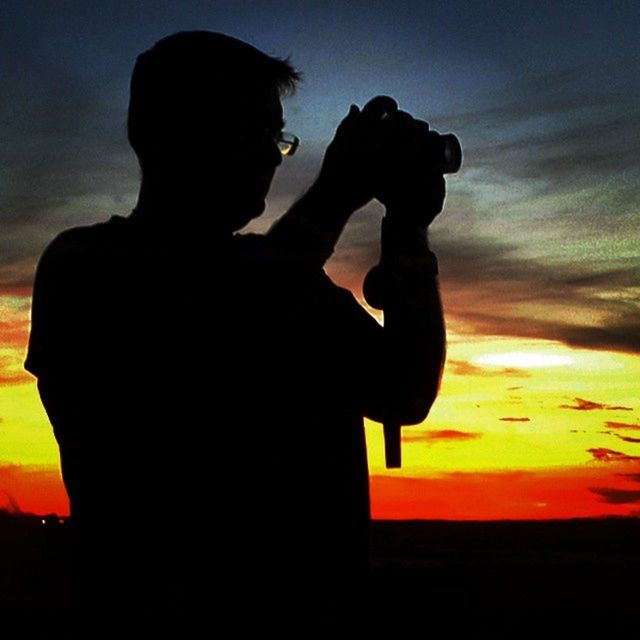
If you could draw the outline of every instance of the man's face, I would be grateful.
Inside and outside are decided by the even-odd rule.
[[[277,143],[278,137],[284,125],[282,106],[276,89],[261,93],[243,101],[231,115],[228,123],[221,123],[216,140],[210,140],[210,148],[215,148],[217,158],[213,182],[216,216],[223,216],[225,225],[232,230],[238,230],[263,213],[266,205],[265,200],[277,168],[282,161],[282,155]]]
[[[233,188],[232,201],[237,197],[238,204],[237,213],[248,218],[246,222],[264,213],[265,201],[276,171],[282,160],[282,154],[278,146],[278,139],[284,126],[282,107],[277,91],[273,90],[253,101],[241,115],[239,128],[237,132],[237,139],[230,154],[229,163],[230,172],[229,183]]]

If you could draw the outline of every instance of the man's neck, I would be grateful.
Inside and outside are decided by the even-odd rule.
[[[157,181],[151,181],[143,179],[138,198],[137,204],[131,215],[132,219],[159,234],[194,235],[203,234],[221,236],[230,236],[231,232],[220,227],[216,222],[219,218],[219,205],[214,206],[211,192],[205,193],[190,186],[167,182],[161,184]]]

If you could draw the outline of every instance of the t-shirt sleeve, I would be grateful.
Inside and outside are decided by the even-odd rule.
[[[36,271],[32,298],[31,325],[26,358],[24,368],[38,378],[49,373],[59,371],[63,368],[76,330],[73,325],[74,309],[80,295],[76,286],[79,274],[82,268],[78,260],[78,247],[71,234],[66,232],[56,237],[44,251],[39,261]]]

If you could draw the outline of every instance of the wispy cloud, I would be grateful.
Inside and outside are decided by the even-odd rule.
[[[19,356],[20,354],[16,353],[15,355],[9,356],[0,356],[0,386],[5,386],[28,383],[34,381],[31,375],[25,371],[22,365],[22,360]]]
[[[0,240],[0,292],[23,296],[32,281],[34,265],[45,244],[59,231],[69,226],[99,221],[127,204],[137,181],[136,162],[128,148],[125,131],[126,111],[112,106],[112,100],[93,82],[74,73],[58,59],[24,53],[8,65],[2,64],[3,81],[8,89],[0,106],[0,121],[3,125],[3,165],[0,176],[4,185],[0,212],[3,222],[3,231]]]
[[[624,429],[633,430],[640,430],[640,423],[629,423],[614,421],[606,421],[605,424],[608,429],[617,430]]]
[[[483,434],[479,432],[469,432],[450,429],[448,430],[440,430],[416,433],[408,429],[403,430],[402,439],[411,442],[426,442],[449,441],[464,441],[473,440],[481,438]]]
[[[567,241],[582,234],[588,244],[622,234],[632,241],[636,236],[640,162],[636,152],[640,126],[635,97],[626,87],[638,88],[625,66],[597,59],[589,63],[530,73],[488,87],[483,100],[466,99],[458,104],[475,104],[474,109],[415,115],[450,121],[466,147],[464,171],[450,182],[449,203],[430,234],[440,262],[442,289],[448,320],[474,332],[558,340],[572,346],[640,353],[640,310],[636,296],[625,295],[640,286],[637,252],[616,258],[614,241],[606,259],[584,260],[585,251],[592,257],[591,247],[567,250]],[[137,188],[138,171],[124,133],[126,97],[78,75],[63,63],[24,54],[2,73],[11,98],[0,105],[0,120],[3,124],[3,201],[0,212],[5,226],[0,244],[0,291],[27,296],[36,260],[47,241],[62,228],[124,212]],[[330,270],[356,291],[365,272],[376,261],[379,213],[360,212],[350,221]],[[300,193],[316,174],[324,147],[320,144],[313,153],[296,156],[275,186],[276,199]],[[330,140],[328,125],[313,124],[312,138]],[[458,375],[475,375],[474,370],[460,364],[451,369]],[[525,376],[516,369],[504,369],[494,375]],[[545,248],[540,258],[531,248]]]
[[[618,462],[635,461],[640,460],[640,456],[634,456],[606,448],[591,448],[586,450],[592,455],[595,460],[603,462]]]
[[[559,405],[559,408],[569,409],[582,411],[601,410],[605,409],[606,405],[596,402],[576,397],[574,405],[562,404],[564,405]]]
[[[503,417],[499,419],[500,421],[511,422],[529,422],[531,418],[527,417]]]
[[[640,473],[625,473],[623,474],[616,474],[617,476],[629,479],[630,481],[640,483]]]
[[[603,501],[610,504],[627,504],[640,503],[640,490],[628,490],[615,488],[597,487],[590,487],[588,490],[602,497]]]
[[[447,365],[449,372],[459,376],[471,375],[487,377],[514,377],[527,378],[532,376],[528,371],[522,369],[511,367],[505,367],[498,369],[492,369],[481,367],[467,361],[451,359],[447,361]]]
[[[637,203],[640,198],[640,157],[635,153],[640,142],[640,116],[636,106],[638,97],[627,90],[638,85],[625,70],[613,64],[592,63],[511,82],[476,110],[451,116],[450,121],[458,123],[465,143],[464,184],[451,194],[448,208],[434,226],[433,243],[440,259],[442,287],[448,314],[484,334],[554,339],[572,346],[640,353],[640,307],[636,291],[640,284],[640,256],[637,250]],[[618,91],[602,90],[618,82]]]
[[[632,411],[633,409],[629,407],[615,406],[576,397],[573,405],[565,404],[559,405],[559,408],[581,411],[604,410],[615,411]],[[619,425],[624,423],[606,422],[607,425]],[[621,427],[609,427],[612,428],[623,428]]]
[[[640,443],[640,438],[635,438],[618,434],[613,434],[621,440],[630,443]]]
[[[508,335],[556,340],[579,347],[640,353],[640,307],[636,296],[624,294],[640,288],[640,269],[634,260],[624,266],[571,261],[566,264],[528,257],[517,245],[493,238],[475,236],[462,238],[441,230],[433,234],[433,244],[439,259],[442,292],[446,311],[450,318],[474,331],[490,335]],[[458,224],[466,224],[465,219],[459,219]]]

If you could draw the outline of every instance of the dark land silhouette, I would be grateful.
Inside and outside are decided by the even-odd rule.
[[[602,637],[626,639],[637,638],[637,591],[634,581],[640,567],[640,519],[605,518],[550,521],[455,522],[451,521],[374,521],[372,525],[372,574],[364,598],[363,622],[369,637],[416,637],[479,638],[533,638]],[[46,526],[39,516],[16,516],[0,512],[0,617],[6,637],[33,639],[76,639],[67,626],[72,605],[69,566],[70,543],[69,528],[50,519]],[[255,615],[256,601],[247,598],[243,603],[245,616]],[[207,600],[209,629],[216,631],[215,609]],[[248,536],[245,543],[266,552],[262,540]],[[314,637],[313,620],[301,629],[300,637]],[[158,516],[159,527],[170,516],[166,512]],[[277,582],[271,582],[269,588],[279,593]],[[224,554],[226,550],[217,548],[213,554]]]

